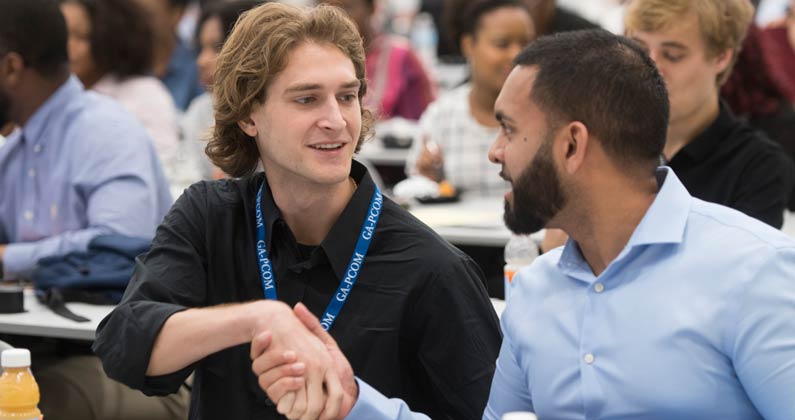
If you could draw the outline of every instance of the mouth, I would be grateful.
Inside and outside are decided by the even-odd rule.
[[[329,151],[338,150],[342,148],[346,144],[342,143],[329,143],[325,144],[321,144],[311,145],[309,147],[314,149],[316,150],[325,151]]]

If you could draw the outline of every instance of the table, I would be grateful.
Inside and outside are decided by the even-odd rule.
[[[453,203],[427,204],[412,205],[409,209],[411,213],[449,242],[456,245],[478,246],[503,248],[511,237],[511,231],[505,226],[503,218],[504,208],[504,201],[502,197],[476,198],[465,198],[460,201]],[[544,229],[531,235],[539,244],[544,237]]]
[[[93,341],[95,337],[95,330],[102,319],[111,312],[114,306],[108,305],[96,305],[80,303],[68,303],[67,307],[75,313],[90,319],[89,322],[79,323],[56,314],[36,300],[32,290],[25,290],[24,303],[26,312],[17,314],[0,314],[0,333],[34,336],[84,340]]]

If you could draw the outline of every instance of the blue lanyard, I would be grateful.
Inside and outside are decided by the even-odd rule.
[[[383,196],[376,185],[367,216],[364,222],[352,257],[344,273],[344,277],[321,319],[321,324],[326,331],[330,329],[348,297],[357,279],[370,245],[381,211],[383,203]],[[266,299],[276,300],[277,296],[274,281],[274,276],[271,263],[269,259],[266,244],[266,233],[261,206],[261,200],[264,181],[260,186],[256,200],[256,249],[264,294]]]

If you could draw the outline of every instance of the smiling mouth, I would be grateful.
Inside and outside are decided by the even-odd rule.
[[[334,144],[326,144],[312,145],[308,147],[310,147],[316,150],[337,150],[343,147],[343,143],[336,143]]]

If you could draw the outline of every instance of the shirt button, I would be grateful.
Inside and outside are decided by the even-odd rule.
[[[589,365],[594,363],[595,359],[594,355],[590,353],[588,353],[584,355],[584,360],[586,364],[590,364]]]
[[[33,213],[30,211],[25,211],[23,216],[25,220],[30,221],[33,219]]]
[[[34,178],[36,174],[36,171],[34,169],[30,169],[28,172],[28,176],[32,178]]]
[[[596,283],[594,286],[594,291],[597,293],[601,293],[604,291],[605,287],[602,283]]]
[[[36,144],[34,147],[34,152],[36,153],[40,153],[42,149],[42,146],[40,144]]]

